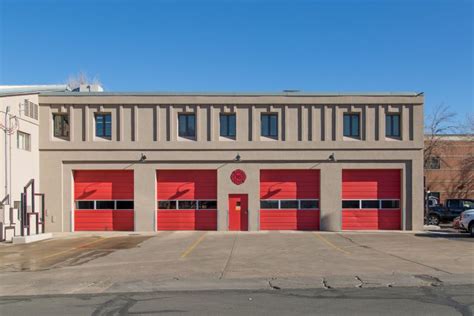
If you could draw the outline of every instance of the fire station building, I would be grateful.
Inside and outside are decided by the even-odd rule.
[[[287,92],[271,94],[236,93],[132,93],[84,92],[52,92],[39,94],[39,142],[41,191],[46,194],[46,231],[60,232],[79,231],[242,230],[256,231],[263,230],[419,230],[423,224],[423,96],[415,93],[384,93],[336,94]]]

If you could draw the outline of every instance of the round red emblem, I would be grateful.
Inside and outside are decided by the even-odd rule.
[[[230,177],[232,182],[237,185],[239,185],[245,182],[246,178],[246,175],[244,171],[240,169],[237,169],[232,172]]]

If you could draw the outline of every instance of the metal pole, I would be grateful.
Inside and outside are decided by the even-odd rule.
[[[4,143],[5,147],[4,148],[5,164],[4,169],[5,167],[5,175],[4,173],[5,179],[5,192],[4,196],[7,196],[8,192],[8,152],[7,148],[8,142],[7,138],[9,121],[8,118],[8,114],[10,110],[9,106],[6,107],[5,116],[5,130],[4,132],[5,136]],[[8,201],[8,204],[10,204],[10,201]]]
[[[45,233],[45,195],[44,193],[40,196],[42,196],[42,233]]]
[[[20,195],[21,204],[20,202],[20,220],[21,236],[24,236],[24,195],[22,192]]]

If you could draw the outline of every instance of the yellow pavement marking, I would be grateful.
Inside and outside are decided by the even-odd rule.
[[[72,248],[62,251],[40,258],[40,260],[42,260],[57,256],[71,251],[86,247],[87,246],[91,245],[104,240],[104,239],[107,239],[103,237],[99,237],[99,239],[85,244],[80,245],[76,247]]]
[[[316,237],[317,237],[325,243],[336,250],[345,254],[350,255],[350,252],[344,250],[339,247],[325,238],[320,234],[318,233],[314,233]]]
[[[204,233],[204,234],[200,236],[200,238],[195,241],[186,251],[182,253],[180,258],[184,258],[192,252],[202,241],[206,235],[206,233]]]

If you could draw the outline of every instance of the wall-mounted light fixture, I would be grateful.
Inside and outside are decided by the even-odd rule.
[[[147,158],[147,156],[142,153],[141,154],[139,161],[142,162],[144,162]]]
[[[332,162],[336,162],[337,161],[335,157],[335,154],[333,153],[329,156],[328,160]]]
[[[235,162],[240,162],[241,160],[241,156],[239,154],[238,152],[234,159]]]

